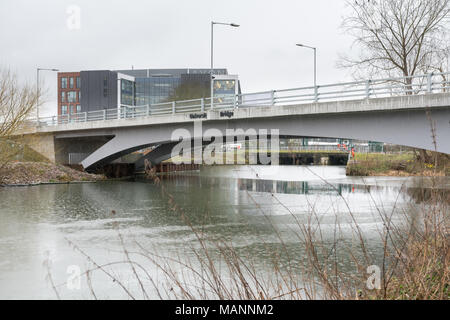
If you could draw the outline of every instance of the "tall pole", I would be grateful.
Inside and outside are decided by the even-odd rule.
[[[213,71],[213,61],[214,48],[213,50],[214,42],[214,22],[211,22],[211,56],[210,75],[210,105],[212,110],[213,108],[214,103],[213,98],[213,91],[214,87],[213,84],[214,80]]]
[[[37,76],[36,95],[37,93],[36,102],[36,117],[38,125],[39,125],[39,98],[40,94],[39,83],[40,85],[39,76],[39,72],[42,71],[52,71],[56,72],[60,71],[57,69],[53,69],[37,68]]]
[[[313,50],[314,52],[314,96],[315,98],[314,99],[317,103],[318,99],[318,95],[317,78],[317,51],[316,47],[313,47],[301,44],[296,44],[297,46],[302,47],[308,48]],[[302,140],[302,144],[305,145],[309,145],[308,138],[303,138]]]
[[[317,88],[317,50],[318,49],[314,48],[314,87]]]
[[[234,23],[228,23],[216,22],[212,21],[211,24],[211,58],[210,75],[211,89],[211,93],[210,91],[211,97],[210,96],[211,101],[210,104],[212,110],[214,107],[214,91],[213,93],[214,87],[214,74],[213,76],[214,68],[214,57],[213,59],[214,51],[214,25],[218,24],[221,25],[225,25],[233,27],[239,27],[239,25]]]
[[[307,48],[314,50],[314,88],[317,89],[317,48],[301,44],[296,44],[297,46]]]
[[[37,122],[39,125],[39,94],[40,96],[39,87],[39,73],[40,69],[38,67],[37,69],[37,87],[36,85],[37,90],[36,95],[37,93],[36,100],[36,112]]]

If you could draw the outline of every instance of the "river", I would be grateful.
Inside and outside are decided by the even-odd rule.
[[[377,211],[408,211],[413,206],[407,188],[427,183],[419,178],[382,177],[358,178],[345,176],[345,167],[310,166],[306,167],[284,166],[275,167],[253,166],[228,166],[224,167],[203,167],[200,172],[180,173],[163,178],[160,185],[143,180],[9,188],[0,188],[0,299],[56,299],[55,288],[62,299],[92,299],[94,290],[96,298],[109,299],[128,299],[123,289],[107,275],[98,270],[91,273],[89,283],[84,279],[74,287],[66,284],[73,272],[125,259],[119,233],[130,252],[137,251],[139,246],[158,254],[192,260],[192,255],[186,247],[197,247],[196,238],[180,217],[179,211],[173,209],[174,202],[180,207],[193,226],[202,228],[210,237],[230,240],[240,253],[251,255],[256,266],[262,272],[270,273],[267,245],[277,246],[280,242],[280,234],[285,244],[300,263],[302,250],[293,231],[295,224],[306,220],[312,211],[320,218],[325,238],[332,237],[337,218],[344,233],[351,234],[349,211],[353,213],[370,245],[369,249],[375,256],[381,254],[379,231],[383,224]],[[111,273],[126,284],[140,299],[140,293],[128,264],[119,264],[108,267]],[[159,285],[164,283],[164,277],[154,264],[138,257],[141,264]],[[450,181],[446,177],[440,181],[442,188],[449,189]],[[149,288],[150,298],[159,297]],[[347,257],[343,257],[344,267]],[[168,197],[174,197],[171,203]]]

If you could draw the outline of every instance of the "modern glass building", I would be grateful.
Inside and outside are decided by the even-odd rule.
[[[209,90],[210,82],[210,69],[143,69],[139,70],[119,70],[118,72],[134,77],[136,90],[135,104],[136,106],[154,104],[166,102],[173,97],[177,88],[181,85],[187,83],[197,83],[205,88]],[[226,75],[228,74],[226,69],[214,69],[214,75]]]
[[[187,93],[192,94],[197,98],[210,96],[210,69],[156,69],[122,70],[113,71],[105,70],[83,71],[76,73],[60,73],[58,78],[59,114],[75,113],[117,108],[119,105],[138,106],[156,104],[178,99],[184,95],[176,90],[185,85],[185,91],[197,91]],[[239,81],[235,82],[225,81],[215,83],[215,94],[225,94],[231,90],[231,84],[240,89]],[[68,88],[73,84],[77,91],[74,103],[77,107],[69,108],[64,105],[66,100],[73,100],[72,94]],[[219,77],[227,77],[228,73],[226,69],[214,69],[213,74]]]
[[[136,96],[135,105],[142,105],[155,104],[163,102],[167,100],[170,96],[174,94],[175,89],[180,85],[181,80],[174,77],[152,77],[148,78],[136,78]]]

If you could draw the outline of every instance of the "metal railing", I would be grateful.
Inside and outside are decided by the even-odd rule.
[[[277,90],[237,95],[224,98],[215,97],[213,105],[215,110],[221,110],[262,106],[272,106],[315,103],[327,101],[339,101],[365,99],[435,93],[450,92],[449,72],[404,77],[369,80],[322,85],[317,86]],[[43,126],[49,126],[80,122],[99,121],[148,117],[163,115],[203,112],[211,111],[211,98],[168,102],[149,105],[137,106],[122,105],[118,108],[39,118],[38,125]]]
[[[87,153],[69,153],[68,156],[68,164],[71,165],[78,165],[91,154]]]

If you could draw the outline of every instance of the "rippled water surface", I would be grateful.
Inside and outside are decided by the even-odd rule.
[[[172,196],[194,226],[200,226],[212,237],[230,240],[237,249],[252,256],[262,271],[269,272],[265,268],[270,259],[266,245],[278,246],[280,240],[274,230],[275,226],[292,252],[301,261],[301,248],[295,235],[295,223],[302,223],[313,213],[320,218],[325,238],[332,237],[337,218],[344,233],[351,234],[349,211],[353,213],[371,245],[369,249],[376,254],[380,250],[379,241],[380,218],[378,211],[410,210],[411,200],[406,188],[428,183],[419,179],[378,177],[365,179],[346,177],[344,167],[290,167],[231,166],[202,168],[201,172],[180,174],[163,178],[164,196],[159,186],[147,181],[108,182],[67,185],[45,185],[36,187],[0,188],[0,299],[36,299],[57,298],[48,274],[62,298],[92,298],[92,291],[84,280],[79,289],[68,288],[66,282],[70,274],[70,266],[78,266],[82,272],[98,264],[105,264],[124,259],[119,232],[130,251],[137,251],[139,246],[162,255],[191,258],[186,246],[197,246],[195,237],[168,200],[167,195]],[[122,289],[102,272],[93,272],[91,280],[92,286],[99,298],[127,298]],[[134,279],[129,267],[120,264],[112,268],[114,275],[132,287]],[[153,265],[144,259],[140,261],[157,283],[163,283],[163,278]],[[442,188],[449,188],[448,178],[440,182]]]

